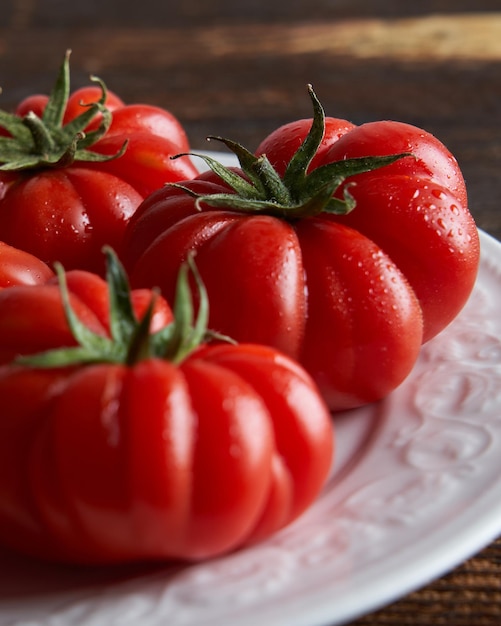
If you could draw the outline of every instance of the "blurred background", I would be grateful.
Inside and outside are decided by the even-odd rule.
[[[183,121],[194,149],[204,147],[207,134],[225,135],[254,149],[265,134],[282,123],[311,114],[306,84],[312,83],[328,115],[345,118],[357,123],[378,119],[396,119],[415,124],[437,135],[456,154],[467,180],[472,208],[480,226],[501,238],[501,226],[490,216],[497,207],[501,186],[499,175],[501,160],[501,3],[497,0],[424,0],[412,3],[393,0],[255,0],[246,3],[239,0],[182,0],[87,0],[81,3],[64,0],[3,0],[0,21],[0,107],[7,110],[28,93],[49,91],[66,48],[72,48],[72,87],[87,84],[89,74],[97,74],[127,102],[146,102],[168,108]]]

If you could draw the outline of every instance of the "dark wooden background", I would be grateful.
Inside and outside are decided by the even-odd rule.
[[[312,83],[328,114],[360,123],[376,119],[397,119],[421,126],[441,139],[457,157],[467,181],[471,210],[480,227],[501,240],[501,2],[497,0],[423,0],[419,2],[354,0],[179,0],[175,2],[156,0],[85,0],[77,3],[64,0],[2,0],[0,15],[0,108],[8,109],[27,94],[48,91],[67,47],[72,49],[72,87],[88,84],[89,74],[97,74],[127,102],[148,102],[170,109],[185,125],[193,148],[204,148],[207,134],[220,134],[245,143],[251,150],[275,126],[311,113],[305,84]],[[501,544],[500,540],[441,579],[378,612],[358,620],[355,624],[480,626],[501,623]]]
[[[397,119],[421,126],[438,136],[456,155],[467,179],[472,209],[480,227],[501,238],[501,222],[498,209],[501,186],[501,69],[501,6],[498,0],[432,0],[408,3],[395,0],[274,0],[232,1],[88,0],[80,3],[63,0],[3,0],[0,21],[0,105],[6,109],[28,92],[48,90],[65,49],[72,48],[73,85],[86,84],[90,73],[98,74],[127,101],[146,101],[171,109],[186,126],[193,146],[202,147],[208,134],[221,134],[243,142],[252,149],[269,130],[296,117],[311,115],[305,84],[312,83],[328,114],[358,123],[380,118]]]

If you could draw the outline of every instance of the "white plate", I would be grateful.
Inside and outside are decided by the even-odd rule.
[[[338,454],[334,475],[315,505],[301,519],[263,544],[207,563],[186,567],[127,568],[97,571],[46,566],[0,552],[0,626],[256,626],[334,626],[374,610],[437,578],[494,540],[501,532],[501,244],[481,231],[482,257],[479,277],[470,301],[457,319],[444,332],[423,348],[419,361],[408,379],[383,403],[344,414],[337,420]]]

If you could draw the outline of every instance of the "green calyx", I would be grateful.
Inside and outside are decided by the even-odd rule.
[[[111,125],[111,113],[105,105],[107,94],[106,85],[98,77],[91,77],[92,81],[98,84],[101,89],[101,98],[96,102],[89,104],[84,112],[63,126],[63,120],[70,92],[69,50],[65,56],[47,104],[41,117],[32,112],[23,117],[0,110],[0,127],[7,131],[8,136],[0,136],[0,171],[14,171],[67,166],[76,161],[103,162],[120,156],[125,151],[125,144],[116,155],[102,155],[88,149],[105,135]],[[97,129],[87,133],[84,130],[97,114],[101,114],[101,120]]]
[[[342,199],[332,196],[340,185],[349,177],[383,167],[412,154],[406,153],[384,156],[353,158],[330,163],[319,167],[308,173],[308,168],[320,145],[325,131],[325,113],[310,84],[308,89],[313,105],[313,120],[309,133],[289,163],[283,177],[276,172],[266,155],[256,156],[238,143],[221,137],[211,136],[207,139],[220,141],[230,149],[237,157],[244,177],[208,156],[199,154],[190,155],[202,158],[213,171],[228,185],[233,189],[234,193],[199,195],[184,186],[185,191],[196,198],[198,207],[202,202],[211,207],[255,214],[267,214],[286,219],[294,220],[323,213],[346,214],[354,208],[355,201],[349,190],[349,185],[345,186]]]
[[[174,321],[155,333],[150,332],[151,321],[153,316],[157,294],[154,290],[149,305],[142,319],[137,319],[133,309],[130,286],[124,269],[111,249],[105,248],[110,305],[110,337],[96,334],[80,321],[72,308],[64,271],[60,264],[56,268],[66,320],[77,343],[75,347],[63,347],[32,355],[20,356],[14,362],[19,365],[37,368],[57,368],[96,363],[110,363],[132,365],[148,358],[161,358],[178,365],[205,341],[214,337],[230,341],[227,337],[220,336],[207,330],[209,310],[207,293],[191,255],[181,267],[178,278],[174,309]],[[190,271],[195,281],[199,297],[198,312],[195,316],[189,281]]]

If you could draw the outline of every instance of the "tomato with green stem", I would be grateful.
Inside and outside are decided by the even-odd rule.
[[[265,154],[257,157],[232,141],[221,140],[237,154],[241,169],[226,168],[213,159],[205,157],[212,171],[193,180],[159,189],[141,205],[127,227],[125,261],[130,269],[132,285],[146,287],[158,286],[167,298],[171,298],[175,287],[177,267],[196,249],[198,266],[211,300],[210,327],[240,340],[271,345],[297,359],[317,382],[331,410],[342,410],[382,399],[404,380],[414,365],[422,342],[423,323],[421,307],[406,278],[387,253],[361,233],[333,218],[354,208],[349,186],[340,198],[333,195],[347,178],[379,167],[381,172],[405,154],[344,160],[312,169],[308,169],[324,136],[324,110],[311,89],[314,112],[312,127],[281,177]]]
[[[307,171],[334,162],[369,156],[383,156],[406,152],[408,156],[397,160],[382,169],[375,169],[347,177],[335,192],[339,199],[347,190],[353,198],[356,209],[332,215],[332,219],[349,226],[362,233],[388,253],[412,285],[424,314],[423,340],[427,341],[437,334],[454,319],[467,300],[475,282],[479,260],[479,240],[476,226],[468,207],[467,192],[464,178],[456,158],[440,140],[425,130],[407,123],[391,120],[380,120],[356,126],[343,119],[326,118],[324,135]],[[291,146],[298,149],[306,137],[312,120],[302,120],[281,126],[263,139],[256,151],[257,156],[265,155],[277,172],[283,175],[293,156]]]
[[[424,315],[423,341],[428,341],[443,330],[460,313],[472,290],[477,276],[480,254],[480,244],[476,224],[469,210],[465,182],[457,161],[447,148],[431,134],[408,124],[395,121],[379,121],[360,125],[334,144],[324,154],[321,164],[341,159],[348,159],[367,154],[383,155],[406,150],[414,155],[389,165],[385,172],[371,171],[345,181],[338,192],[342,195],[344,186],[348,186],[358,209],[334,218],[364,234],[389,254],[405,275],[417,296]]]
[[[311,118],[304,118],[280,126],[262,140],[255,152],[256,156],[266,155],[275,170],[280,176],[284,175],[290,162],[308,135],[313,121]],[[355,125],[347,120],[325,116],[324,122],[324,130],[322,138],[311,161],[308,165],[308,172],[316,168],[322,161],[330,146],[347,133],[354,129]]]
[[[188,148],[186,133],[178,120],[169,112],[154,106],[139,104],[125,105],[119,97],[108,90],[100,79],[92,76],[93,84],[70,93],[69,70],[69,55],[67,53],[50,96],[34,94],[21,101],[14,113],[0,112],[0,240],[31,253],[47,263],[62,262],[67,269],[77,268],[104,271],[101,248],[108,244],[118,251],[127,222],[143,199],[162,185],[195,176],[198,172],[188,157],[173,161],[170,157]]]
[[[108,250],[108,282],[84,271],[59,272],[59,283],[29,287],[13,287],[0,292],[0,345],[11,350],[1,358],[0,374],[0,543],[39,558],[75,563],[106,564],[177,559],[192,561],[216,556],[263,539],[296,519],[317,497],[332,467],[333,427],[328,410],[311,378],[298,364],[270,347],[224,341],[207,332],[208,300],[192,260],[181,267],[172,321],[164,298],[153,292],[130,292],[125,274],[115,256]],[[191,272],[200,293],[198,311],[195,317],[188,281]],[[25,329],[32,327],[37,330],[27,337]]]

